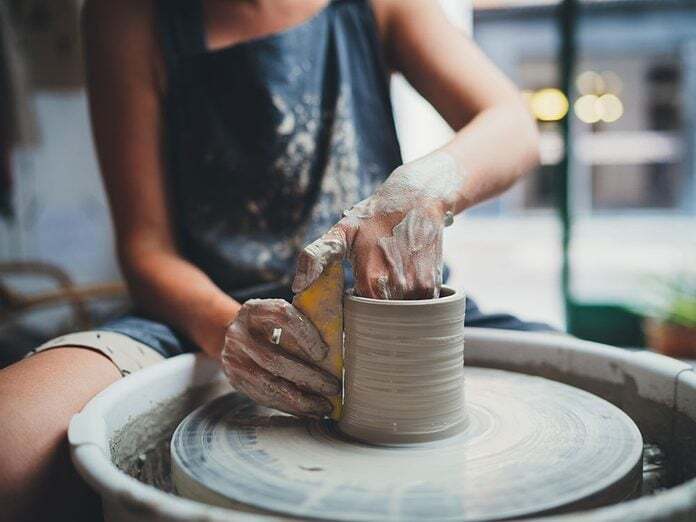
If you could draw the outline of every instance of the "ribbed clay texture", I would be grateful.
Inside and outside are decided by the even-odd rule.
[[[463,372],[465,295],[444,286],[439,299],[400,301],[368,299],[347,294],[344,299],[344,367],[344,408],[339,427],[345,434],[371,444],[405,444],[438,440],[458,433],[464,429],[466,421]]]

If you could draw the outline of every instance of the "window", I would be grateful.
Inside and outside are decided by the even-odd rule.
[[[576,81],[576,91],[571,101],[563,104],[555,82],[556,71],[553,59],[526,59],[520,64],[519,77],[532,111],[538,119],[542,136],[542,167],[523,182],[523,197],[518,199],[523,209],[551,208],[553,201],[553,174],[562,154],[563,146],[558,122],[569,110],[573,119],[574,150],[575,158],[571,196],[575,210],[586,213],[655,210],[684,211],[686,203],[681,196],[689,175],[689,169],[683,153],[683,98],[682,67],[677,53],[654,53],[634,56],[607,52],[606,56],[588,58],[580,61]]]

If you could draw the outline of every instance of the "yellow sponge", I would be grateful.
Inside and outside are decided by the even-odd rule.
[[[309,287],[295,296],[292,304],[299,309],[315,326],[330,349],[326,358],[318,365],[342,381],[343,375],[343,312],[342,308],[343,292],[343,272],[342,263],[338,261],[327,267],[319,278]],[[341,419],[342,405],[342,395],[330,398],[334,408],[331,414],[332,419],[337,420]]]

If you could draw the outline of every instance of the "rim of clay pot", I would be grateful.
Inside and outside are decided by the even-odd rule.
[[[431,305],[437,303],[447,303],[464,298],[464,294],[456,289],[442,284],[440,291],[440,297],[428,299],[401,300],[383,299],[379,299],[356,296],[353,288],[346,291],[344,297],[350,301],[369,304],[374,304],[386,306],[416,306]]]

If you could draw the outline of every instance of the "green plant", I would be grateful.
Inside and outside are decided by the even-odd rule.
[[[640,307],[642,313],[663,322],[689,327],[696,327],[696,273],[683,273],[667,278],[652,278],[650,296],[645,305]]]

